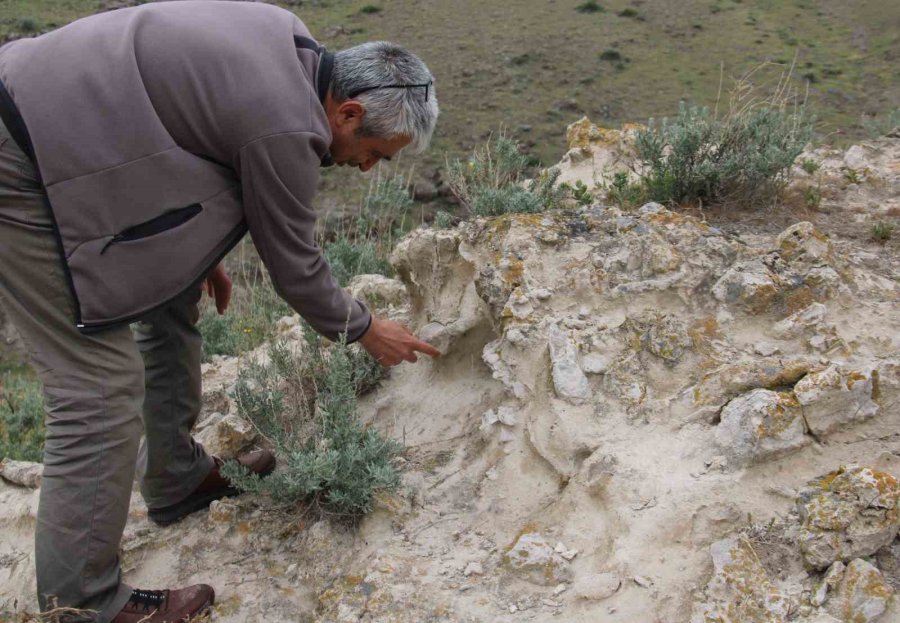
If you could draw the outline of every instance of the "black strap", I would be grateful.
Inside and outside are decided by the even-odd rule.
[[[330,84],[334,61],[334,54],[330,52],[311,38],[294,35],[295,48],[311,50],[319,54],[320,58],[317,73],[317,93],[320,103],[324,104],[325,100]]]
[[[36,161],[33,148],[28,131],[23,119],[4,84],[0,80],[0,116],[10,135],[19,147],[34,164],[36,165]]]

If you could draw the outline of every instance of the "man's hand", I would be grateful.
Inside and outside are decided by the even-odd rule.
[[[201,290],[205,290],[210,297],[214,297],[216,302],[216,307],[218,314],[223,315],[227,309],[231,298],[232,288],[232,281],[225,272],[223,264],[220,263],[201,285]]]
[[[380,363],[385,366],[394,366],[402,361],[417,362],[416,352],[421,352],[435,358],[441,356],[441,352],[429,344],[420,340],[406,327],[396,322],[374,318],[368,330],[358,342]]]

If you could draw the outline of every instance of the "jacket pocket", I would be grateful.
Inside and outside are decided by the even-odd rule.
[[[189,206],[168,211],[157,217],[127,228],[113,236],[103,247],[100,252],[101,256],[113,244],[137,240],[159,234],[182,225],[199,214],[203,208],[197,203]]]

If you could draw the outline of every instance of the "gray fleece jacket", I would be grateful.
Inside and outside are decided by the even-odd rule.
[[[0,48],[0,79],[24,125],[52,209],[64,263],[76,303],[76,324],[85,331],[130,321],[197,285],[248,230],[279,294],[319,332],[332,338],[345,331],[352,342],[363,334],[372,320],[367,309],[338,286],[314,239],[315,214],[311,206],[322,162],[329,160],[330,130],[322,102],[330,77],[330,55],[317,47],[303,23],[288,11],[267,4],[184,0],[149,4],[88,17],[36,38],[16,41]]]

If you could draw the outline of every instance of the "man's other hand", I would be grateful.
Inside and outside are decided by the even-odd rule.
[[[385,366],[394,366],[402,361],[417,362],[416,352],[421,352],[435,358],[441,356],[441,352],[429,344],[420,340],[407,328],[401,324],[387,320],[383,320],[373,317],[371,325],[359,342],[369,353],[378,362]]]
[[[232,281],[225,271],[223,264],[220,263],[201,285],[201,290],[205,290],[210,297],[215,299],[217,311],[219,315],[223,315],[227,309],[230,302],[232,291]]]

